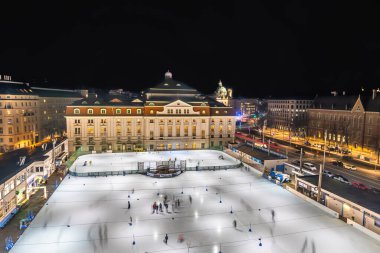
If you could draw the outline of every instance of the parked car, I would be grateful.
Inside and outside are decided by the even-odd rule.
[[[341,159],[346,160],[352,160],[352,156],[348,155],[345,155],[341,157],[343,158]]]
[[[301,149],[297,149],[295,152],[295,153],[300,154],[301,154]],[[305,154],[305,150],[302,149],[302,154],[304,155]]]
[[[314,143],[312,146],[319,148],[322,148],[323,145],[318,143]]]
[[[329,177],[330,177],[330,178],[334,176],[335,175],[328,170],[324,170],[323,174],[324,174]]]
[[[347,149],[342,149],[341,153],[342,151],[342,154],[348,155],[346,154],[351,154],[351,151]]]
[[[352,185],[354,187],[358,188],[362,190],[368,190],[369,188],[363,184],[359,182],[352,182],[351,186]]]
[[[343,183],[350,184],[349,180],[346,178],[340,175],[336,175],[332,177],[334,179],[339,181]]]
[[[356,171],[356,166],[348,164],[344,164],[344,168],[350,170]]]
[[[304,145],[309,146],[311,146],[311,143],[309,141],[305,141],[304,144]]]
[[[308,170],[313,171],[317,171],[317,169],[312,163],[306,162],[307,163],[303,163],[303,167]]]
[[[332,145],[328,145],[330,146],[327,146],[327,149],[330,151],[336,151],[338,148]]]
[[[343,167],[344,165],[342,161],[336,160],[337,161],[333,161],[332,164],[339,167]]]
[[[298,160],[294,160],[292,163],[299,166],[300,165],[300,161]]]

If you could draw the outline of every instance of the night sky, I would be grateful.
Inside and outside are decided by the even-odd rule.
[[[24,3],[12,1],[13,6],[0,6],[0,73],[13,75],[14,79],[37,83],[41,86],[68,88],[94,87],[99,88],[121,88],[136,92],[162,81],[165,70],[170,69],[175,79],[183,81],[204,93],[212,93],[216,88],[220,78],[227,87],[233,87],[236,95],[255,97],[327,94],[332,90],[358,92],[362,85],[368,90],[380,86],[380,8],[375,1],[281,1],[255,0],[248,3],[237,1],[150,1],[120,1],[111,4],[105,1],[79,5],[71,5],[65,1],[42,3],[35,1]]]

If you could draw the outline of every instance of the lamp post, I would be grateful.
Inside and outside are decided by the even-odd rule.
[[[324,172],[325,166],[326,155],[326,151],[327,135],[327,130],[325,130],[324,143],[324,147],[323,162],[322,169]]]

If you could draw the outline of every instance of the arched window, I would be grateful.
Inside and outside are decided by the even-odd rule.
[[[121,109],[116,109],[116,114],[121,114]]]
[[[93,114],[93,109],[88,109],[87,112],[87,114]]]
[[[152,110],[150,110],[150,114],[153,114],[155,112]]]
[[[202,114],[205,114],[207,112],[204,110],[202,110]]]
[[[80,114],[80,109],[79,108],[75,108],[74,110],[74,114]]]
[[[149,102],[149,106],[154,106],[155,104],[151,102],[150,104]]]
[[[106,109],[101,109],[100,113],[101,111],[101,114],[106,114]]]

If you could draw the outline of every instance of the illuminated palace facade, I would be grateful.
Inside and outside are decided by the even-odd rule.
[[[109,151],[117,152],[143,150],[165,150],[217,148],[234,141],[235,119],[232,108],[203,95],[196,90],[181,82],[174,80],[171,73],[167,72],[163,81],[154,87],[143,92],[141,96],[133,97],[122,94],[90,94],[85,98],[75,102],[66,108],[67,135],[69,140],[69,151],[73,152],[77,150],[102,152]]]

